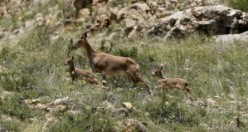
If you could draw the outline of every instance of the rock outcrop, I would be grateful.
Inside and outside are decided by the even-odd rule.
[[[51,12],[49,15],[45,14],[37,13],[34,18],[23,21],[24,24],[19,24],[15,27],[11,27],[4,29],[0,29],[0,41],[10,39],[14,39],[10,36],[16,35],[16,36],[29,29],[31,30],[40,25],[50,26],[49,30],[53,29],[57,30],[62,28],[67,29],[66,26],[72,24],[80,27],[85,30],[87,29],[93,32],[100,32],[110,30],[128,38],[133,38],[141,34],[157,35],[166,38],[181,38],[188,34],[196,32],[208,35],[238,34],[248,30],[248,13],[243,12],[221,5],[214,6],[217,1],[207,0],[189,0],[191,1],[175,0],[162,1],[154,0],[147,0],[141,1],[133,0],[124,4],[120,1],[104,0],[75,0],[73,1],[67,1],[64,5],[67,10],[61,10],[58,6],[50,7],[47,9]],[[26,7],[30,10],[37,7],[40,3],[49,4],[47,0],[43,2],[36,1],[32,2],[23,2],[23,0],[10,0],[11,2],[4,1],[0,3],[0,16],[4,17],[11,16],[14,11],[19,12]],[[24,17],[32,16],[30,11],[24,14]],[[12,5],[18,5],[15,9],[11,10]],[[18,19],[22,19],[21,15]]]
[[[189,5],[189,9],[182,11],[176,11],[182,6],[180,1],[176,0],[171,0],[167,2],[147,1],[133,1],[128,5],[121,5],[111,8],[111,1],[106,1],[100,2],[102,6],[98,6],[99,1],[95,1],[93,5],[92,12],[92,24],[87,27],[94,31],[102,31],[107,28],[112,24],[116,24],[120,27],[122,32],[127,38],[131,38],[136,36],[141,33],[160,36],[167,38],[181,38],[188,34],[196,32],[208,35],[217,35],[235,33],[241,33],[248,30],[248,13],[243,12],[221,5],[213,6],[214,2],[208,1],[192,1]],[[87,15],[81,15],[82,17],[89,16],[89,12]]]
[[[208,6],[196,7],[188,9],[184,11],[180,11],[173,14],[167,17],[164,17],[159,23],[152,27],[148,34],[150,34],[163,36],[167,38],[173,37],[180,38],[190,33],[197,32],[202,33],[208,35],[217,35],[235,33],[241,33],[248,30],[248,13],[242,12],[239,10],[232,9],[225,6],[220,5],[218,6]]]

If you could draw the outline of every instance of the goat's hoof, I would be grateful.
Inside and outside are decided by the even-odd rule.
[[[104,86],[108,84],[107,83],[104,79],[102,82],[102,83]]]
[[[154,95],[154,94],[151,89],[148,89],[147,91],[149,95]]]
[[[191,96],[190,98],[189,96],[190,101],[192,102],[196,100],[195,98]]]

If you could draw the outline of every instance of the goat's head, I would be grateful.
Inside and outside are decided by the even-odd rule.
[[[73,45],[72,49],[77,49],[81,47],[83,47],[88,43],[87,38],[87,34],[89,31],[88,30],[84,32],[81,36],[79,40],[76,40],[78,41],[74,44]],[[72,43],[73,43],[73,42],[72,41]]]
[[[161,78],[162,76],[162,72],[163,66],[159,66],[161,67],[151,70],[151,74],[152,76],[156,76]]]
[[[74,55],[73,57],[72,55],[72,57],[68,59],[65,63],[65,65],[69,65],[73,64]]]

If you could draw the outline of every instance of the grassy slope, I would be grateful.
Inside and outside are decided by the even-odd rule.
[[[51,102],[58,98],[69,96],[70,100],[70,104],[76,106],[75,109],[81,111],[77,116],[67,112],[58,111],[52,112],[49,116],[53,117],[57,120],[50,122],[46,129],[50,131],[84,131],[91,126],[94,131],[102,130],[109,131],[114,131],[122,129],[119,124],[128,119],[134,118],[142,122],[147,122],[149,131],[203,131],[214,130],[225,131],[229,130],[233,127],[232,122],[235,121],[235,117],[241,114],[240,120],[246,123],[248,118],[245,110],[247,109],[247,94],[248,63],[247,59],[248,53],[248,48],[247,44],[236,42],[232,44],[217,44],[212,42],[206,37],[199,35],[193,35],[178,41],[167,41],[146,37],[141,37],[133,39],[128,39],[120,38],[113,41],[115,43],[114,50],[110,53],[120,55],[129,55],[136,60],[141,66],[142,73],[151,83],[153,87],[156,85],[155,79],[149,75],[150,67],[155,65],[166,64],[165,68],[167,77],[182,77],[188,80],[194,96],[198,101],[202,101],[207,104],[209,98],[216,100],[216,105],[197,105],[197,100],[189,106],[187,97],[178,91],[169,91],[168,94],[156,92],[154,96],[146,96],[142,89],[142,85],[135,89],[130,89],[132,84],[126,79],[119,77],[108,78],[109,88],[103,89],[88,85],[82,87],[83,82],[71,83],[67,69],[63,64],[67,58],[69,40],[71,37],[76,38],[81,31],[74,30],[66,32],[60,33],[57,39],[50,40],[51,32],[38,37],[37,33],[41,31],[36,29],[22,36],[14,47],[11,46],[11,40],[1,44],[2,48],[0,54],[0,64],[4,70],[0,73],[1,78],[0,83],[0,92],[2,96],[6,91],[10,94],[6,97],[2,97],[0,101],[0,123],[11,131],[35,131],[42,130],[48,114],[40,110],[29,108],[24,102],[25,99],[35,99],[39,98],[44,102]],[[107,101],[112,103],[115,108],[122,108],[122,102],[129,101],[140,111],[139,113],[133,112],[126,117],[103,111],[92,112],[92,109],[102,105]],[[80,67],[89,68],[86,56],[82,52],[84,51],[79,50],[72,53],[76,58],[75,64]],[[102,37],[90,35],[88,41],[98,50]],[[136,47],[139,51],[131,50],[132,47]],[[240,106],[239,110],[236,105]]]

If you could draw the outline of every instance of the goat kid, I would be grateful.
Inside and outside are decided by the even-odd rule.
[[[181,78],[164,78],[162,74],[162,70],[163,68],[161,65],[161,67],[154,70],[152,70],[151,74],[154,76],[158,77],[159,79],[157,83],[159,84],[156,87],[157,89],[160,88],[172,89],[175,88],[179,90],[184,92],[185,94],[188,93],[189,95],[190,100],[192,100],[192,95],[190,89],[188,88],[188,84],[186,80]]]
[[[72,57],[67,60],[65,64],[65,65],[69,65],[69,72],[72,79],[72,83],[73,82],[77,79],[83,79],[87,82],[91,84],[99,84],[99,82],[95,76],[95,74],[90,70],[82,70],[74,66],[74,61],[73,63],[74,57],[73,55]]]
[[[88,57],[90,63],[91,69],[92,67],[93,72],[97,72],[102,74],[103,82],[104,83],[105,82],[106,84],[106,79],[107,75],[109,76],[114,75],[118,75],[123,73],[129,76],[131,79],[135,87],[139,82],[140,82],[144,83],[148,92],[151,94],[150,88],[151,90],[151,88],[148,82],[142,77],[140,72],[139,69],[139,64],[138,64],[132,59],[128,57],[124,57],[118,56],[113,55],[102,52],[98,52],[94,51],[92,47],[90,45],[87,39],[87,32],[90,32],[88,31],[87,31],[83,33],[78,41],[73,45],[73,49],[75,50],[76,49],[81,48],[85,49],[87,57]]]

